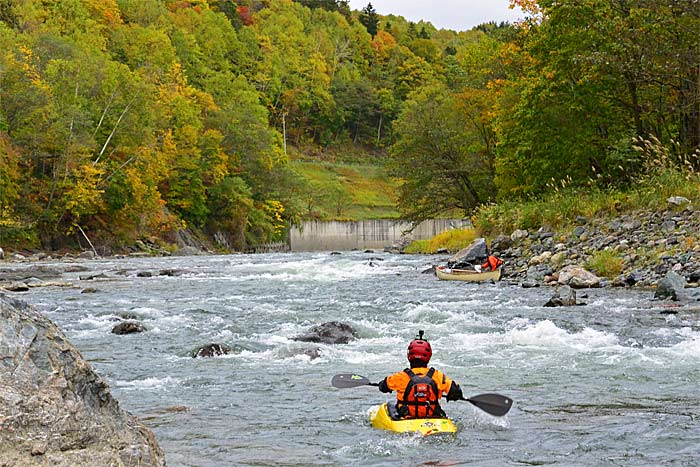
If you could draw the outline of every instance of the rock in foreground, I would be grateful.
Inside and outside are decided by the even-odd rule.
[[[56,325],[32,307],[22,302],[0,295],[0,465],[15,466],[91,467],[96,466],[165,466],[164,456],[152,432],[135,417],[120,408],[118,402],[113,398],[105,381],[97,375]]]

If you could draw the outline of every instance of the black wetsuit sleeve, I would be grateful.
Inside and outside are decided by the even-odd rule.
[[[461,388],[456,382],[452,381],[452,383],[448,392],[446,396],[447,401],[451,401],[460,400],[463,398],[463,394]]]
[[[390,390],[387,383],[387,378],[384,378],[378,385],[379,390],[384,393],[389,393],[391,392],[391,388]]]

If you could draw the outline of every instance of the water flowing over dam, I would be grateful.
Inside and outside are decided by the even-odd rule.
[[[382,249],[401,242],[427,239],[450,229],[470,227],[472,223],[467,219],[433,219],[424,221],[411,230],[412,225],[408,222],[395,220],[370,220],[350,222],[328,221],[306,221],[299,227],[293,227],[289,234],[289,243],[291,251],[297,252],[310,251],[346,250],[363,249]]]

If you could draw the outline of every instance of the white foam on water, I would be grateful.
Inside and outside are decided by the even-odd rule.
[[[403,316],[408,320],[416,322],[423,320],[432,321],[436,319],[447,319],[454,314],[441,307],[437,307],[433,302],[429,304],[407,304],[404,308]]]
[[[166,316],[163,311],[155,308],[147,307],[136,307],[127,311],[134,314],[140,318],[160,318]]]
[[[671,346],[668,350],[668,352],[673,359],[677,358],[696,363],[700,358],[700,333],[688,330],[688,339]]]
[[[71,337],[82,338],[92,338],[108,334],[115,325],[122,321],[115,315],[96,315],[90,314],[80,318],[75,322],[62,325],[62,329],[65,331],[70,331]]]
[[[369,352],[361,350],[344,349],[331,349],[330,353],[331,353],[333,357],[352,365],[379,363],[384,363],[388,361],[392,361],[395,357],[382,352]]]
[[[116,315],[88,315],[81,318],[78,321],[79,326],[83,327],[104,329],[105,328],[110,328],[119,321],[115,321]]]
[[[500,417],[493,416],[468,403],[466,404],[470,406],[471,413],[467,416],[466,414],[455,415],[456,409],[451,410],[451,417],[460,427],[463,425],[472,428],[495,427],[506,429],[510,428],[510,421],[508,415]]]
[[[249,296],[241,294],[237,294],[235,295],[220,295],[203,298],[198,297],[197,300],[202,302],[209,303],[226,303],[234,301],[246,301],[251,300]]]
[[[223,340],[232,339],[236,334],[230,330],[228,329],[223,329],[218,332],[214,334],[214,339],[219,340]]]
[[[180,315],[165,316],[149,322],[146,327],[149,327],[149,332],[155,333],[168,332],[174,329],[178,330],[190,327],[197,328],[200,322],[193,320],[190,316],[179,314]]]
[[[503,337],[505,343],[512,345],[555,350],[573,350],[579,352],[591,352],[619,347],[619,341],[616,335],[592,329],[587,327],[578,332],[569,332],[556,326],[551,320],[544,320],[522,327],[518,327],[507,331]]]
[[[454,350],[474,351],[480,349],[487,350],[497,346],[503,346],[503,335],[495,333],[454,333],[449,337],[450,347]],[[444,344],[440,347],[447,347]]]
[[[176,328],[188,326],[199,323],[199,320],[194,320],[190,315],[182,314],[178,314],[176,315],[166,316],[158,318],[156,321],[159,324],[165,324],[170,326],[168,327],[176,327]]]
[[[112,384],[121,389],[126,391],[139,390],[162,390],[179,384],[182,380],[168,376],[164,378],[158,378],[152,377],[143,379],[128,381],[116,380]]]
[[[106,335],[105,333],[109,332],[111,328],[107,328],[103,329],[94,328],[92,329],[70,330],[71,336],[77,339],[86,339],[93,338]]]
[[[360,280],[366,277],[394,274],[400,271],[394,267],[387,267],[381,262],[376,262],[374,267],[370,266],[368,258],[351,255],[341,259],[332,258],[325,253],[293,262],[285,261],[262,263],[249,262],[243,263],[231,263],[226,269],[226,275],[221,275],[220,270],[215,277],[204,273],[192,279],[200,281],[219,280],[234,282],[260,281],[289,282],[335,282],[349,280]]]

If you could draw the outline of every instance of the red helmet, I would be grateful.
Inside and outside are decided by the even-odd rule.
[[[408,347],[407,357],[409,361],[416,359],[423,361],[428,364],[432,355],[432,351],[431,346],[427,341],[420,339],[416,339],[411,342]]]

